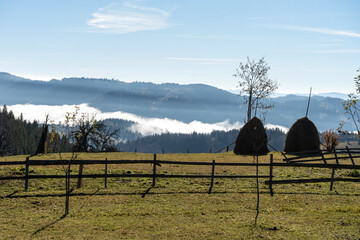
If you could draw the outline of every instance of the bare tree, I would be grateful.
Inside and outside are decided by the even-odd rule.
[[[116,129],[114,130],[109,127],[107,127],[104,123],[100,122],[98,123],[97,124],[97,128],[94,134],[90,136],[91,147],[93,151],[108,152],[115,151],[116,149],[114,145],[114,138],[119,131],[120,131],[120,129]]]
[[[70,196],[72,191],[70,177],[72,161],[77,159],[78,155],[77,152],[102,151],[111,147],[111,142],[112,138],[117,132],[117,130],[110,131],[104,124],[100,123],[96,120],[96,115],[88,116],[90,114],[80,113],[80,109],[77,105],[74,112],[66,112],[65,119],[60,135],[53,125],[50,135],[50,143],[55,140],[59,140],[61,136],[64,141],[59,141],[59,159],[64,161],[63,168],[66,176],[65,179],[65,188],[66,192],[65,197],[65,213],[63,217],[67,216],[69,212]],[[63,159],[62,152],[67,148],[70,143],[72,146],[70,159],[64,160]]]
[[[120,130],[112,130],[102,123],[96,120],[96,115],[91,115],[84,113],[79,114],[80,108],[76,107],[75,111],[71,113],[67,113],[66,116],[65,125],[69,128],[68,135],[69,140],[73,143],[73,151],[76,152],[100,152],[104,151],[115,150],[115,147],[113,146],[114,140],[113,142],[114,137],[118,132]]]
[[[338,139],[339,141],[339,135],[332,129],[328,130],[326,130],[326,131],[322,133],[322,135],[324,142],[323,146],[325,147],[328,152],[330,152],[339,144]]]
[[[360,135],[360,131],[359,127],[360,121],[360,117],[359,110],[360,112],[359,100],[359,96],[352,93],[348,95],[349,98],[343,102],[342,103],[348,121],[350,120],[354,125],[356,129],[358,135]],[[353,79],[355,80],[356,92],[358,95],[360,92],[360,74]],[[343,130],[345,122],[346,121],[341,121],[338,130],[338,132],[344,134],[348,133],[349,132]],[[356,71],[360,73],[360,68]]]
[[[269,78],[267,74],[270,68],[265,61],[263,57],[257,61],[253,60],[248,57],[246,63],[240,63],[238,68],[236,69],[236,73],[232,76],[240,78],[238,87],[241,89],[239,95],[244,97],[244,104],[247,104],[247,122],[251,119],[253,111],[255,117],[258,110],[265,111],[274,107],[274,105],[266,101],[271,95],[278,87],[278,85],[276,81]]]

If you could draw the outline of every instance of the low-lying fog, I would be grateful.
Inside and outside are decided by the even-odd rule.
[[[195,120],[189,123],[187,123],[173,119],[165,118],[146,118],[133,114],[119,111],[113,112],[102,112],[95,108],[87,106],[89,104],[81,104],[77,105],[80,109],[79,114],[84,113],[90,116],[95,115],[97,120],[112,119],[121,119],[135,122],[135,124],[131,126],[130,130],[135,133],[139,133],[144,136],[165,133],[178,133],[189,134],[194,132],[201,133],[210,133],[215,130],[222,131],[228,131],[234,129],[239,129],[243,126],[243,122],[230,122],[228,119],[221,122],[213,123],[206,123]],[[15,116],[19,117],[22,112],[24,119],[31,121],[37,120],[41,123],[45,121],[45,117],[48,113],[51,119],[56,124],[64,122],[66,113],[69,112],[75,112],[75,105],[62,105],[54,106],[46,105],[19,104],[7,106],[8,110],[12,110]],[[271,124],[266,124],[265,128],[278,128],[287,133],[288,128],[282,126]]]

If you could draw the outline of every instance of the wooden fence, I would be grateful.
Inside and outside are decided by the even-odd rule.
[[[211,193],[214,179],[235,178],[241,179],[264,178],[269,178],[269,175],[223,175],[215,174],[215,166],[252,166],[256,167],[257,163],[240,163],[218,162],[214,160],[210,162],[197,162],[179,161],[157,160],[157,155],[153,154],[153,160],[107,160],[109,159],[101,160],[31,160],[27,157],[25,161],[10,161],[0,162],[0,165],[25,165],[25,176],[0,176],[0,180],[25,180],[24,186],[26,192],[28,189],[30,179],[63,178],[78,178],[77,188],[81,187],[81,178],[104,178],[104,187],[107,188],[107,178],[152,178],[152,186],[155,186],[157,178],[210,178],[210,184],[209,193]],[[179,165],[192,165],[209,166],[210,168],[209,174],[161,174],[157,173],[157,168],[164,164]],[[31,175],[29,172],[29,166],[55,166],[57,165],[70,166],[79,165],[79,173],[75,175]],[[152,164],[152,173],[142,174],[112,174],[108,172],[108,165],[112,165],[115,164]],[[99,165],[104,165],[104,174],[83,174],[83,165],[93,165],[95,164]],[[270,166],[270,163],[259,163],[258,166]]]
[[[360,170],[360,165],[355,164],[355,159],[360,158],[360,148],[355,148],[349,149],[346,145],[346,148],[340,149],[334,149],[331,151],[322,150],[318,152],[302,152],[294,153],[295,157],[289,157],[282,153],[284,157],[283,163],[275,163],[270,159],[270,177],[268,181],[265,181],[265,184],[269,185],[270,193],[273,197],[273,185],[278,184],[286,184],[309,183],[313,183],[330,182],[330,190],[332,190],[334,182],[360,182],[360,178],[353,178],[335,177],[335,170],[339,169]],[[327,178],[318,178],[296,179],[274,180],[273,175],[273,167],[291,167],[314,168],[321,168],[332,169],[331,177]],[[352,164],[346,164],[340,163],[340,161],[344,162],[346,161]]]
[[[214,160],[207,162],[172,161],[166,160],[157,160],[157,155],[153,154],[153,160],[56,160],[31,160],[27,157],[25,161],[10,161],[0,162],[0,166],[5,165],[25,165],[25,176],[0,176],[0,180],[24,180],[24,187],[27,192],[30,179],[66,178],[66,175],[31,175],[29,172],[29,166],[54,166],[59,165],[68,166],[79,165],[79,173],[75,175],[69,175],[68,178],[78,178],[77,188],[81,187],[81,179],[86,178],[104,178],[104,187],[107,188],[107,178],[152,178],[152,186],[155,186],[157,178],[210,178],[210,184],[209,193],[211,193],[214,179],[228,178],[251,179],[257,178],[267,179],[264,184],[269,185],[270,194],[273,196],[273,185],[282,184],[311,183],[330,182],[330,190],[332,190],[334,182],[342,181],[343,182],[360,182],[360,178],[355,178],[335,177],[335,170],[339,169],[360,170],[360,165],[355,164],[355,159],[360,158],[360,148],[351,149],[347,148],[334,150],[330,152],[322,151],[315,153],[296,153],[300,156],[290,157],[283,153],[284,158],[282,162],[274,162],[272,153],[270,157],[269,163],[243,163],[217,162]],[[275,180],[274,171],[274,167],[291,167],[314,168],[319,168],[332,169],[331,177],[327,178],[288,179]],[[215,174],[216,170],[216,166],[250,166],[269,167],[269,175],[225,175]],[[209,174],[160,174],[156,171],[162,164],[181,165],[188,165],[209,166]],[[152,173],[118,174],[113,174],[108,172],[108,165],[115,164],[152,164]],[[95,164],[99,165],[104,165],[104,174],[83,174],[83,165],[93,165]],[[351,164],[344,164],[345,161]]]

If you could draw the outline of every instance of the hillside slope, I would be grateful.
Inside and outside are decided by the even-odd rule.
[[[169,83],[159,84],[139,82],[128,83],[115,80],[84,78],[65,78],[61,80],[52,80],[48,82],[38,81],[17,77],[7,73],[0,73],[0,103],[9,105],[26,103],[46,105],[80,104],[86,103],[104,112],[124,111],[144,117],[168,118],[180,120],[187,123],[196,120],[208,123],[213,123],[226,120],[244,122],[246,109],[242,102],[242,98],[232,93],[210,86],[202,84],[194,84],[184,85]],[[272,98],[275,108],[267,113],[265,122],[284,126],[289,128],[297,119],[305,115],[307,103],[307,96],[288,95],[287,96]],[[309,117],[317,126],[321,130],[338,127],[339,121],[344,119],[342,104],[343,99],[318,96],[313,96],[311,102]]]

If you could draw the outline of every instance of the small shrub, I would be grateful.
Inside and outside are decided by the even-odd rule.
[[[25,172],[25,167],[13,167],[12,169],[11,167],[11,171],[10,169],[12,175],[23,175]]]
[[[356,169],[351,170],[353,171],[349,171],[348,176],[353,177],[360,177],[360,172]]]
[[[24,167],[14,167],[10,169],[12,175],[24,175],[26,170],[26,168]],[[35,169],[33,168],[29,168],[29,173],[35,173]]]
[[[324,145],[327,151],[330,151],[335,148],[338,144],[339,136],[334,130],[330,129],[331,130],[327,130],[322,134],[324,141]]]

